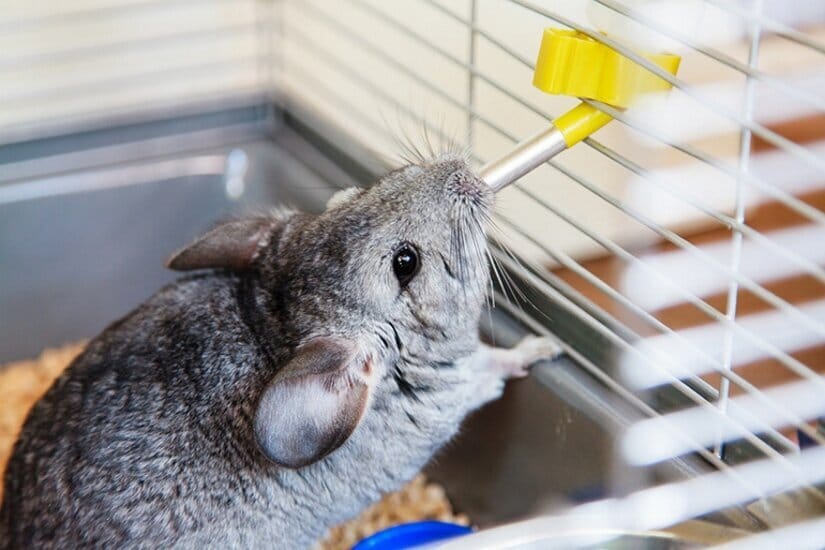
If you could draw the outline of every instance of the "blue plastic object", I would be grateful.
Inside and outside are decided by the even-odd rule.
[[[383,530],[363,540],[354,546],[351,550],[401,550],[413,548],[420,545],[436,542],[472,533],[472,528],[456,524],[436,521],[422,521],[413,523],[403,524]]]

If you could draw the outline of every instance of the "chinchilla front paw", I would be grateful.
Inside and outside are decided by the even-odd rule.
[[[529,335],[524,338],[514,347],[508,351],[509,353],[504,366],[507,372],[510,377],[523,377],[527,375],[530,367],[540,360],[551,360],[557,358],[563,351],[561,347],[557,341],[548,337],[544,337],[532,335]]]

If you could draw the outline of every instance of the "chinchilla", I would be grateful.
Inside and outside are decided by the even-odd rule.
[[[459,156],[446,155],[388,173],[373,188],[339,191],[319,216],[287,210],[223,223],[171,257],[169,267],[180,271],[203,270],[169,285],[96,337],[31,410],[8,465],[0,521],[0,546],[18,548],[132,547],[307,548],[327,530],[411,479],[455,433],[466,414],[500,395],[506,378],[523,375],[535,360],[555,357],[559,347],[549,339],[530,337],[511,350],[492,348],[480,343],[477,327],[489,281],[485,232],[495,196]]]

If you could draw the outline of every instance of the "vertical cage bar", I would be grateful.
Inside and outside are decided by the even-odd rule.
[[[272,5],[272,26],[271,30],[273,45],[273,50],[270,62],[272,69],[272,79],[270,83],[271,87],[269,91],[273,103],[282,101],[286,79],[286,71],[287,65],[285,49],[287,37],[286,24],[287,5],[287,0],[270,0]]]
[[[258,43],[258,81],[259,91],[266,106],[266,126],[270,129],[274,128],[276,121],[276,116],[273,101],[276,88],[275,81],[275,22],[276,0],[256,0],[255,4],[256,18],[256,39]]]
[[[267,96],[271,89],[272,84],[273,70],[272,62],[274,47],[273,43],[272,20],[272,5],[274,0],[255,0],[254,6],[255,12],[255,28],[257,47],[256,53],[258,60],[256,68],[258,84],[263,95]]]
[[[477,24],[477,0],[471,0],[470,7],[469,43],[468,48],[468,66],[467,75],[468,79],[467,100],[467,123],[466,146],[470,153],[473,153],[475,148],[475,134],[474,130],[475,122],[475,110],[476,78],[475,76],[477,32],[476,28]]]
[[[744,177],[749,171],[751,150],[752,133],[747,126],[742,126],[740,133],[738,168],[741,175],[736,179],[735,198],[735,220],[740,224],[744,224],[745,218]],[[761,25],[756,18],[750,28],[751,38],[748,57],[748,66],[752,69],[757,69],[761,34]],[[743,102],[743,118],[748,122],[753,121],[755,78],[746,74]],[[738,228],[733,227],[731,237],[731,269],[734,275],[738,274],[741,261],[743,234]],[[732,323],[736,321],[739,286],[737,279],[732,277],[728,288],[726,310],[726,316]],[[730,371],[732,367],[735,334],[729,326],[725,331],[723,346],[722,367],[724,371]],[[723,376],[720,381],[718,407],[723,413],[727,413],[730,390],[730,380]],[[714,451],[720,459],[724,459],[725,447],[720,437],[716,443]],[[763,0],[753,0],[752,11],[756,17],[761,16]]]

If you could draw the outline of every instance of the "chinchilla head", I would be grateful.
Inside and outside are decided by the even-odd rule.
[[[170,259],[169,266],[178,270],[217,268],[258,272],[263,286],[275,291],[287,318],[283,320],[303,339],[312,335],[350,335],[373,323],[390,323],[426,334],[451,335],[477,320],[489,278],[486,251],[486,230],[494,195],[459,156],[447,155],[423,164],[407,166],[389,173],[370,189],[349,188],[332,196],[325,211],[317,216],[282,211],[268,216],[231,221],[217,227]]]
[[[459,156],[448,155],[390,172],[371,188],[345,190],[334,195],[323,214],[313,215],[288,212],[228,222],[218,227],[172,257],[169,266],[179,270],[221,268],[254,273],[262,291],[268,298],[267,311],[278,316],[280,329],[289,341],[283,344],[295,349],[292,360],[280,371],[262,397],[256,416],[255,433],[265,453],[278,464],[294,467],[311,463],[340,445],[348,437],[368,405],[371,393],[382,377],[380,367],[405,346],[451,359],[477,341],[477,323],[489,280],[485,232],[495,196]],[[283,411],[310,410],[298,417]]]
[[[487,186],[475,176],[463,160],[448,156],[424,165],[411,165],[390,173],[369,189],[343,191],[334,196],[325,212],[308,223],[285,244],[288,250],[287,271],[299,275],[287,283],[291,297],[301,303],[301,312],[317,312],[319,303],[327,302],[341,308],[350,330],[373,323],[391,324],[434,338],[456,337],[471,324],[475,327],[488,281],[485,232],[493,195]],[[321,317],[316,320],[322,322],[330,317]]]

